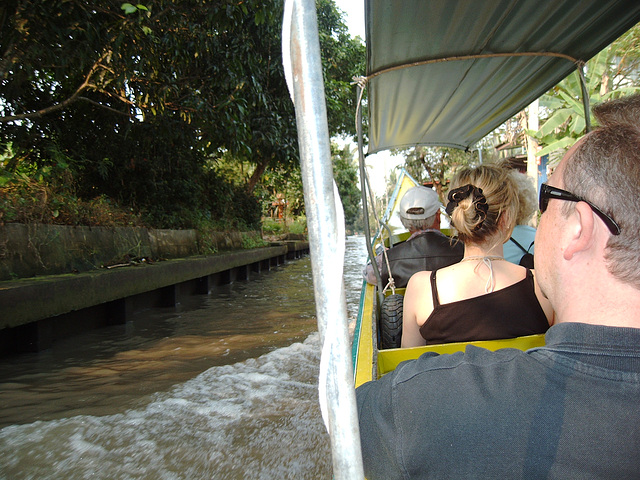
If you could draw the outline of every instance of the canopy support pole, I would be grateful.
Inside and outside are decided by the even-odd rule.
[[[384,295],[382,292],[382,281],[372,244],[367,197],[367,192],[370,194],[372,204],[374,200],[370,186],[370,182],[368,182],[368,175],[366,171],[365,159],[363,151],[362,112],[362,100],[364,88],[364,84],[356,82],[357,87],[358,99],[356,118],[356,124],[358,144],[358,153],[363,212],[364,234],[365,232],[366,245],[369,257],[377,282],[378,288],[377,289],[380,305],[384,299]]]
[[[582,99],[584,111],[586,133],[588,133],[592,130],[591,126],[590,117],[590,103],[589,94],[587,86],[586,79],[584,73],[584,63],[579,63],[577,69],[580,80],[582,95]]]

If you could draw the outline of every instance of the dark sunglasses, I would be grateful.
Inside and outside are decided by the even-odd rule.
[[[620,228],[619,226],[612,217],[605,213],[589,201],[575,195],[565,190],[543,183],[541,186],[539,198],[539,206],[541,213],[544,213],[547,208],[550,199],[556,199],[575,202],[579,202],[581,201],[587,203],[597,216],[598,215],[602,219],[613,235],[620,235]]]

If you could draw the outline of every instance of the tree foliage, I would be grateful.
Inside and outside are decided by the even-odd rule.
[[[638,76],[640,64],[640,26],[636,26],[586,63],[584,73],[590,105],[639,91],[640,87]],[[582,99],[581,81],[578,72],[574,72],[542,97],[540,104],[549,114],[537,132],[528,132],[544,147],[536,154],[540,156],[555,153],[562,153],[572,146],[586,131],[586,121]]]
[[[142,0],[138,5],[120,1],[48,0],[7,0],[0,9],[0,145],[10,146],[14,155],[4,168],[66,164],[78,195],[88,198],[106,194],[122,205],[142,211],[146,217],[163,226],[189,226],[204,218],[221,218],[252,202],[251,195],[266,170],[295,171],[298,167],[298,149],[294,110],[285,84],[281,58],[282,1],[258,0]],[[331,133],[352,133],[350,78],[364,65],[364,48],[360,42],[349,38],[333,0],[317,0]],[[241,182],[227,182],[214,165],[224,156],[248,167]],[[256,223],[255,207],[241,213],[248,223]]]
[[[361,215],[362,196],[358,187],[359,183],[358,168],[354,157],[354,153],[347,144],[341,150],[337,144],[331,143],[331,149],[334,179],[336,183],[344,211],[345,221],[347,228],[353,228],[359,226]]]
[[[416,147],[405,152],[405,167],[408,173],[414,177],[420,184],[432,182],[440,198],[441,202],[445,203],[445,196],[448,181],[458,167],[474,164],[478,164],[478,156],[476,151],[468,152],[458,149],[446,147]]]

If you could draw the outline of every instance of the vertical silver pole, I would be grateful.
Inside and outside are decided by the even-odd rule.
[[[538,145],[536,141],[533,137],[526,135],[527,155],[527,175],[533,179],[536,190],[539,183],[537,157]],[[539,100],[537,99],[529,105],[528,110],[527,128],[533,131],[537,131],[539,128]],[[537,216],[534,216],[533,222],[535,222],[535,226],[537,226]]]
[[[584,75],[584,63],[578,64],[577,70],[580,80],[581,89],[585,120],[585,128],[587,134],[592,130],[591,126],[590,115],[590,102],[589,93],[585,76]]]
[[[372,246],[371,231],[367,198],[367,191],[374,206],[375,198],[371,190],[366,170],[365,159],[363,151],[362,114],[362,91],[365,87],[357,83],[359,104],[358,104],[356,124],[357,130],[359,167],[362,198],[363,216],[364,230],[368,255],[377,281],[379,300],[381,304],[384,298],[382,294],[383,285],[380,271],[378,267]]]
[[[323,349],[321,364],[320,395],[321,406],[326,401],[327,427],[331,438],[334,479],[364,479],[355,395],[343,277],[344,253],[344,235],[340,236],[340,231],[344,232],[344,219],[339,225],[338,210],[335,196],[326,110],[316,13],[315,0],[287,0],[293,5],[285,5],[285,13],[291,8],[290,44],[283,57],[290,55],[292,89],[296,113],[302,176],[309,235],[316,310]],[[322,379],[324,370],[327,382]]]

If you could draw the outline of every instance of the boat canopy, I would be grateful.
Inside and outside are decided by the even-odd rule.
[[[388,149],[428,145],[471,149],[476,142],[523,109],[640,21],[640,1],[632,0],[365,0],[365,19],[367,54],[366,82],[368,86],[369,128],[368,154]]]

